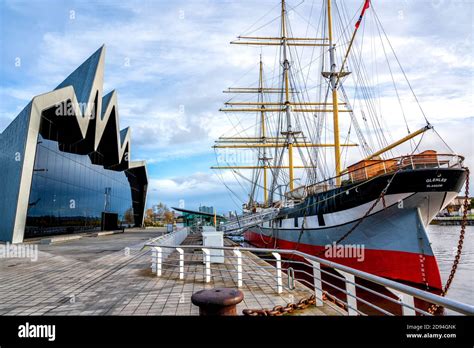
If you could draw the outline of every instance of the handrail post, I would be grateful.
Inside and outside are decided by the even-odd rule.
[[[308,261],[312,264],[313,272],[313,284],[315,293],[316,305],[317,306],[322,306],[324,305],[323,300],[323,293],[321,277],[321,272],[320,263],[318,262],[306,259]]]
[[[336,270],[340,273],[345,272],[349,273],[352,277],[356,277],[382,286],[388,289],[395,289],[409,296],[453,310],[459,314],[474,315],[474,306],[434,294],[430,292],[412,287],[347,266],[299,251],[291,250],[281,250],[277,249],[280,253],[296,255],[318,263],[322,266],[330,267]],[[358,285],[352,282],[352,286],[348,286],[347,282],[349,282],[347,274],[345,278],[347,288],[345,292],[350,294],[349,299],[350,310],[359,313],[361,312],[356,308],[357,302],[355,297],[357,288],[355,289]],[[146,247],[159,248],[163,248],[163,253],[162,258],[166,258],[172,251],[177,249],[179,246],[163,245],[156,246],[156,242],[150,242],[145,244]],[[247,247],[240,247],[238,251],[259,252],[265,251],[273,254],[275,249],[264,248],[266,249]],[[411,307],[412,298],[406,297],[403,301],[404,307],[407,307],[406,313],[410,313],[408,307]],[[203,245],[186,245],[180,247],[183,249],[202,249]],[[208,249],[234,250],[234,247],[209,247]],[[276,266],[281,272],[281,258],[274,255],[279,262]],[[182,257],[181,272],[184,276],[184,254]],[[423,312],[415,308],[414,312]],[[398,300],[394,302],[400,303]]]
[[[414,297],[410,295],[403,293],[402,296],[402,303],[404,303],[414,308],[415,306],[414,301]],[[406,316],[415,316],[416,314],[415,310],[411,308],[404,306],[402,306],[403,315]]]
[[[205,269],[205,282],[208,283],[210,282],[211,278],[210,259],[210,250],[205,248],[202,248],[203,253],[204,257]]]
[[[151,250],[151,268],[152,272],[156,272],[157,268],[156,262],[157,256],[157,251],[154,246]]]
[[[337,271],[341,274],[342,274],[345,279],[345,283],[346,287],[347,295],[348,315],[351,316],[358,315],[357,308],[356,290],[355,283],[355,279],[354,275],[351,274],[340,270]]]
[[[290,268],[287,268],[287,276],[288,288],[291,290],[295,289],[295,279],[294,270],[292,267],[288,267]]]
[[[395,290],[391,288],[387,287],[387,289],[396,295],[399,299],[400,304],[402,308],[402,315],[407,316],[416,316],[416,312],[413,308],[415,308],[414,299],[414,297],[408,294]],[[410,308],[404,305],[405,304],[412,307],[414,307]]]
[[[233,251],[234,253],[237,257],[237,282],[238,288],[242,287],[243,286],[242,269],[242,254],[240,250],[236,248]]]
[[[277,278],[277,293],[282,293],[282,277],[281,260],[281,256],[279,253],[273,252],[272,253],[276,260]]]
[[[176,248],[176,249],[179,253],[179,279],[184,279],[184,250],[181,248]]]
[[[156,252],[156,274],[157,276],[161,276],[162,274],[162,248],[160,247],[154,247],[154,251]]]

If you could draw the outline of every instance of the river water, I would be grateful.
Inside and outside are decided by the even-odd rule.
[[[474,305],[474,226],[467,226],[464,241],[462,254],[455,277],[448,292],[447,297],[456,300]],[[434,253],[437,259],[442,279],[444,285],[450,273],[457,247],[459,236],[460,226],[447,226],[429,225],[428,229],[428,233]]]

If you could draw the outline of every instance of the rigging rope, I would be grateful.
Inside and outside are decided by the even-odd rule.
[[[378,23],[379,23],[381,28],[388,43],[400,68],[407,83],[411,91],[420,110],[425,120],[428,125],[430,124],[425,114],[411,85],[402,66],[388,37],[382,25],[374,8],[372,6],[372,10]]]

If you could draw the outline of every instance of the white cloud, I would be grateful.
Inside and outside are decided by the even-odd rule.
[[[234,181],[232,173],[212,174],[201,172],[197,172],[186,176],[180,176],[164,179],[151,179],[149,183],[148,201],[158,202],[160,201],[172,206],[177,206],[180,199],[185,199],[187,208],[196,209],[200,204],[217,206],[219,211],[230,209],[240,209],[242,201],[246,200],[247,191]],[[227,187],[223,185],[223,181],[228,182]]]
[[[247,86],[257,82],[257,62],[260,49],[227,44],[273,7],[272,11],[259,23],[268,22],[278,14],[278,3],[274,1],[253,2],[227,1],[132,2],[75,2],[76,19],[44,17],[45,29],[39,35],[41,41],[31,48],[31,67],[20,72],[24,75],[14,75],[16,83],[0,87],[0,130],[35,95],[52,89],[88,56],[105,42],[107,48],[105,82],[105,90],[117,89],[121,127],[132,126],[132,157],[147,159],[149,164],[177,159],[176,166],[184,167],[180,160],[214,152],[211,148],[214,139],[223,134],[229,135],[237,130],[247,135],[255,135],[250,130],[255,123],[254,116],[236,117],[217,112],[228,96],[220,93],[229,86]],[[385,28],[427,116],[456,151],[472,158],[473,148],[466,145],[472,137],[472,122],[463,122],[473,116],[473,62],[472,28],[468,20],[473,3],[464,3],[459,7],[450,2],[440,9],[431,2],[393,1],[373,4]],[[166,196],[225,193],[215,174],[200,173],[183,173],[184,177],[151,178],[152,191]],[[404,135],[405,129],[398,102],[391,89],[391,77],[387,70],[380,70],[378,76],[383,116],[393,131],[393,138]],[[394,73],[411,131],[423,125],[423,118],[400,73],[393,61]],[[314,16],[310,26],[299,15],[308,15],[312,2],[300,4],[293,19],[292,31],[314,35],[318,15]],[[274,58],[275,48],[263,49],[267,80],[274,78],[272,69],[280,67]],[[379,45],[371,57],[369,44],[364,51],[368,55],[363,59],[368,68],[375,60],[380,68],[385,59]],[[38,8],[29,9],[14,2],[5,5],[25,17],[36,18]],[[278,31],[276,23],[272,23],[271,30],[263,29],[258,34],[275,35]],[[352,15],[360,2],[344,2]],[[310,82],[318,80],[317,67],[313,66]],[[7,38],[4,45],[10,48],[20,43]],[[226,180],[237,188],[233,174],[226,174]],[[374,21],[369,10],[365,19],[367,27]],[[54,12],[69,13],[69,5]],[[301,1],[289,1],[289,6],[297,6]],[[370,42],[371,38],[367,32],[364,43]],[[317,2],[313,13],[320,10]],[[399,10],[403,10],[403,20],[399,16]],[[46,27],[49,20],[56,25]]]

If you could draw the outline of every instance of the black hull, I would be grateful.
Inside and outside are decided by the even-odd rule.
[[[375,178],[362,182],[348,184],[334,189],[312,195],[306,198],[304,202],[296,205],[292,208],[286,208],[281,210],[280,217],[291,218],[332,213],[353,208],[377,199],[380,195],[382,191],[387,185],[388,181],[393,177],[392,183],[390,184],[386,193],[387,195],[405,193],[430,192],[459,192],[461,189],[466,179],[466,170],[458,168],[454,169],[448,168],[436,168],[434,169],[426,169],[404,170],[399,172],[395,175],[391,173],[379,176]],[[438,211],[442,209],[440,206]]]

